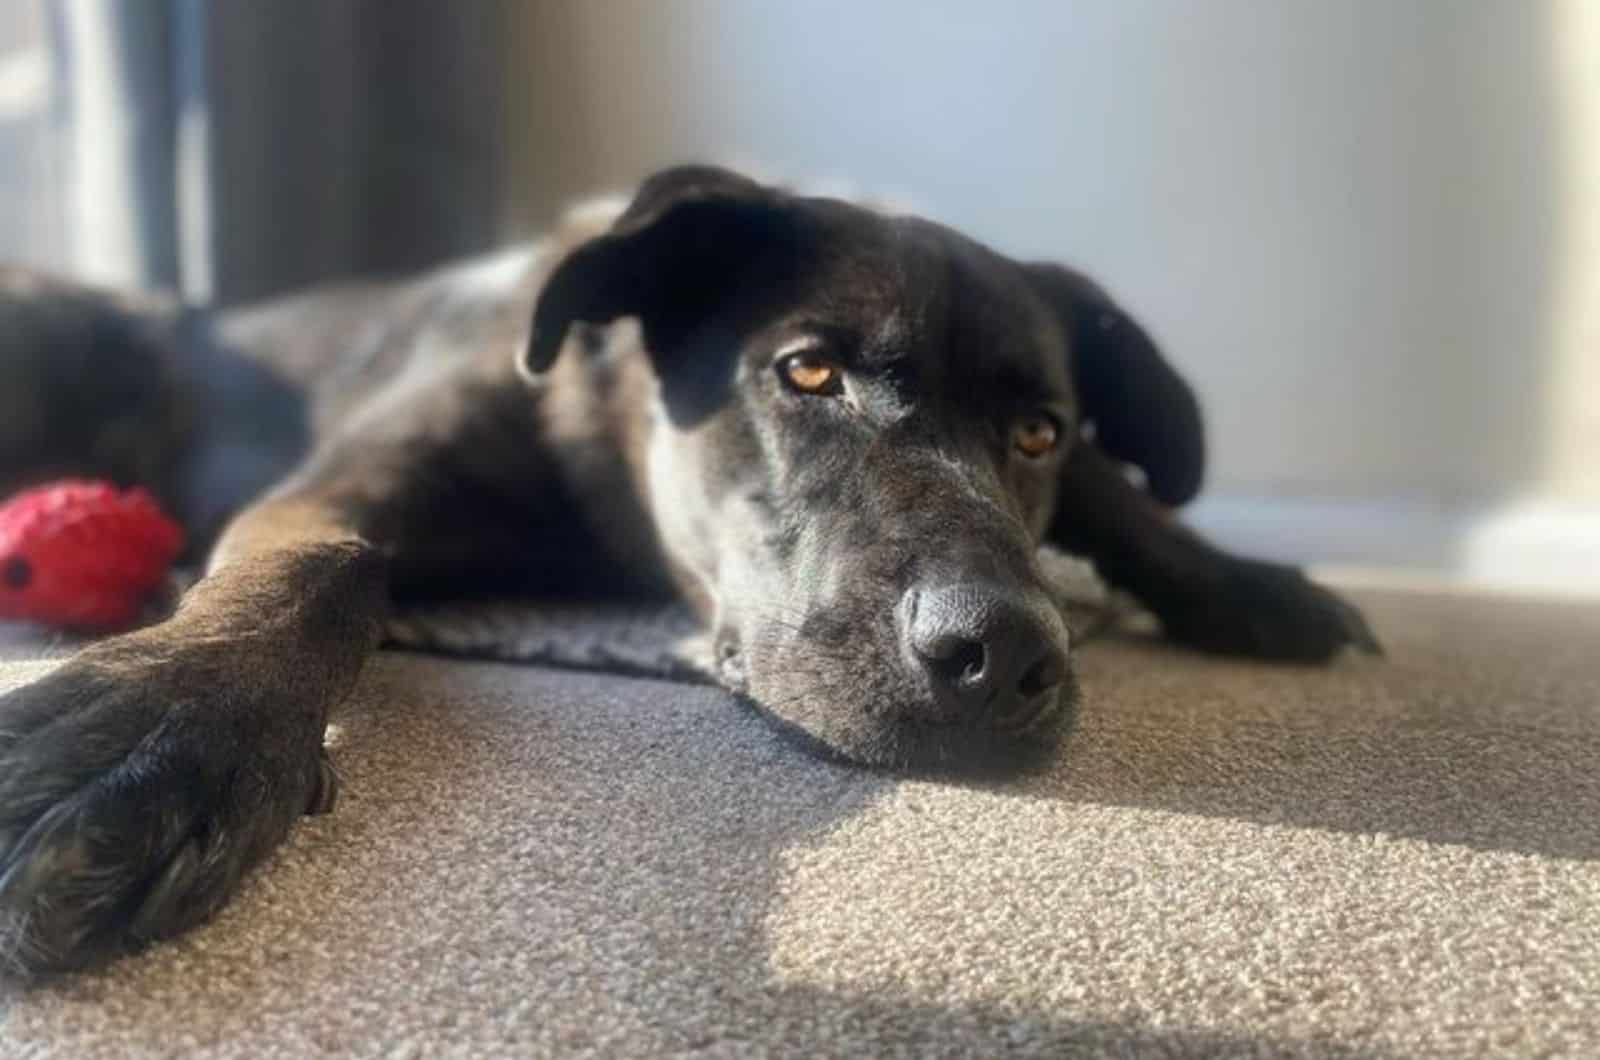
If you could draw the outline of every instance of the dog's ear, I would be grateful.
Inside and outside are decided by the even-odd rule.
[[[576,322],[606,323],[628,315],[640,317],[648,347],[658,351],[670,348],[700,321],[752,257],[771,242],[781,224],[777,192],[740,175],[711,166],[681,166],[659,172],[647,180],[609,231],[576,248],[555,268],[539,295],[522,360],[525,373],[547,371],[559,352],[569,327]]]
[[[1169,365],[1145,330],[1096,283],[1077,272],[1052,263],[1026,266],[1032,285],[1057,315],[1069,344],[1073,376],[1085,418],[1093,423],[1096,443],[1107,453],[1144,471],[1150,493],[1167,505],[1179,505],[1193,498],[1202,484],[1205,461],[1205,442],[1200,406],[1191,388]]]

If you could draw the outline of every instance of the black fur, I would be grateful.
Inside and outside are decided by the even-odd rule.
[[[682,593],[713,632],[724,682],[827,754],[881,767],[1016,770],[1049,756],[1071,720],[1077,690],[1068,673],[1025,718],[985,709],[955,715],[937,706],[928,666],[907,653],[905,611],[922,589],[958,586],[1001,600],[1046,650],[1065,652],[1065,628],[1049,603],[1035,550],[1045,540],[1088,554],[1108,580],[1142,597],[1177,640],[1205,649],[1293,660],[1326,660],[1347,644],[1376,648],[1358,613],[1293,570],[1225,555],[1182,528],[1158,502],[1185,501],[1200,485],[1205,453],[1196,400],[1135,321],[1087,278],[1053,266],[1023,266],[930,222],[790,194],[717,169],[688,166],[654,176],[611,228],[570,225],[543,256],[385,285],[353,285],[224,316],[141,308],[57,285],[0,301],[0,334],[13,354],[0,396],[84,406],[102,380],[94,366],[126,353],[120,388],[159,459],[102,467],[92,438],[29,436],[0,478],[72,471],[162,479],[163,494],[204,538],[210,507],[241,508],[257,482],[277,484],[236,516],[213,550],[209,572],[168,622],[93,645],[41,681],[0,697],[0,965],[21,975],[82,966],[203,920],[304,812],[328,809],[336,780],[320,744],[329,709],[350,689],[394,599],[485,591]],[[785,384],[781,357],[800,349],[843,372],[824,397]],[[1043,417],[1059,429],[1057,449],[1027,456],[1014,443],[1014,425]],[[248,410],[280,412],[225,439],[194,424],[249,423]],[[244,461],[249,474],[218,474],[222,453]],[[1141,467],[1151,493],[1131,485],[1121,461]],[[78,365],[65,391],[50,365]],[[218,486],[198,489],[194,476],[209,467]]]

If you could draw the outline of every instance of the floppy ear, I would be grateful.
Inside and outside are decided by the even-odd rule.
[[[1144,329],[1091,280],[1077,272],[1051,263],[1026,266],[1032,285],[1059,317],[1070,347],[1074,380],[1085,417],[1094,423],[1096,443],[1109,455],[1143,469],[1151,494],[1168,505],[1179,505],[1195,497],[1204,475],[1205,447],[1201,410],[1191,388],[1166,361]]]
[[[710,166],[681,166],[662,171],[648,179],[609,231],[572,251],[555,269],[539,295],[522,360],[526,373],[547,371],[557,355],[569,327],[576,322],[606,323],[627,315],[640,317],[647,347],[658,352],[670,349],[707,314],[749,260],[771,242],[782,223],[776,192],[738,174]]]

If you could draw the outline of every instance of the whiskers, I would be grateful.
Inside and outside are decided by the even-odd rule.
[[[794,691],[773,699],[751,693],[751,698],[763,709],[779,714],[807,714],[814,708],[829,706],[845,689],[842,675],[859,671],[863,662],[842,652],[827,639],[814,636],[815,614],[792,602],[768,599],[761,602],[749,613],[742,650],[748,667],[753,656],[781,671],[784,677],[795,684]]]

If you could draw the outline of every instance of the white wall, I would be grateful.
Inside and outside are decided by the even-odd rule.
[[[1600,295],[1600,17],[1590,0],[1074,0],[959,2],[836,0],[608,0],[526,5],[515,45],[524,52],[507,118],[526,225],[545,219],[555,201],[602,186],[623,186],[659,164],[697,157],[754,162],[785,177],[839,179],[864,192],[894,196],[1016,254],[1070,259],[1098,275],[1142,317],[1203,392],[1214,436],[1213,493],[1226,497],[1356,499],[1450,508],[1525,495],[1600,504]]]

